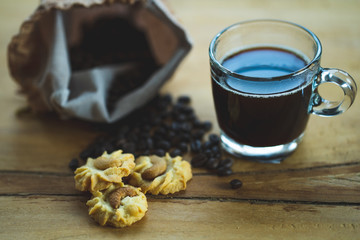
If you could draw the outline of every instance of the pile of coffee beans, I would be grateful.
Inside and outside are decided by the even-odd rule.
[[[101,155],[104,151],[111,152],[120,149],[127,153],[132,153],[136,157],[142,155],[153,155],[163,156],[168,152],[172,157],[188,155],[191,159],[191,163],[193,167],[198,168],[202,167],[215,172],[220,176],[227,176],[232,174],[233,159],[229,158],[224,158],[220,144],[220,139],[218,135],[209,133],[212,128],[212,123],[209,121],[202,121],[198,119],[194,110],[191,106],[191,97],[184,95],[175,99],[169,94],[157,96],[145,106],[139,109],[126,118],[114,124],[102,126],[103,133],[98,137],[85,149],[78,155],[84,162],[89,157],[95,158]],[[68,166],[73,169],[77,168],[78,163],[77,159],[73,159]]]

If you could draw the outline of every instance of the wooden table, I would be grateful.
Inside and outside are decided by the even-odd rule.
[[[1,82],[0,99],[0,239],[203,239],[360,239],[360,99],[359,95],[350,110],[343,115],[331,118],[312,116],[303,142],[298,150],[281,164],[260,164],[237,159],[233,168],[234,174],[228,177],[220,177],[200,169],[193,169],[194,175],[186,191],[167,197],[148,196],[149,210],[144,219],[130,227],[122,229],[98,226],[88,215],[85,204],[90,196],[75,190],[72,171],[68,167],[69,161],[83,149],[96,134],[88,124],[76,120],[62,121],[52,114],[39,116],[22,110],[26,105],[25,99],[15,93],[17,88],[7,71],[6,49],[11,37],[17,33],[21,22],[31,14],[37,5],[37,0],[0,0],[0,52],[0,66]],[[168,3],[186,28],[193,39],[194,47],[162,91],[172,93],[176,96],[188,93],[192,98],[193,105],[200,119],[215,121],[210,85],[207,48],[211,38],[223,28],[237,21],[259,18],[276,18],[296,22],[314,31],[322,41],[324,51],[322,61],[324,67],[337,67],[348,71],[356,79],[360,79],[360,2],[355,0],[302,1],[228,0],[224,1],[202,0],[169,0]],[[229,181],[235,178],[242,179],[243,188],[234,190],[229,188]],[[219,129],[215,124],[213,131],[218,133]]]

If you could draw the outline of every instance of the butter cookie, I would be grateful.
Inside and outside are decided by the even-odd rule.
[[[122,183],[122,178],[128,176],[131,172],[135,165],[134,160],[134,156],[131,154],[123,154],[121,149],[110,154],[105,152],[99,157],[95,159],[91,158],[88,158],[87,163],[83,166],[76,169],[74,178],[75,180],[75,186],[77,190],[84,191],[88,191],[92,192],[106,189],[114,183]]]
[[[107,225],[117,227],[124,227],[129,226],[143,218],[148,208],[147,200],[145,195],[139,189],[132,186],[120,184],[112,184],[107,190],[103,191],[97,191],[93,192],[93,197],[85,203],[89,208],[89,215],[97,222],[102,226]]]
[[[129,184],[140,188],[145,193],[150,193],[154,195],[163,194],[163,195],[170,194],[186,189],[186,184],[192,177],[192,173],[190,164],[179,156],[172,158],[168,153],[163,157],[159,157],[155,155],[147,156],[142,156],[138,157],[135,161],[136,166],[135,167],[132,174],[129,177]]]

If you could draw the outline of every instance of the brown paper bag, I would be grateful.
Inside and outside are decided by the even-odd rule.
[[[169,79],[179,64],[189,51],[191,47],[191,42],[186,32],[162,2],[158,0],[56,0],[43,0],[31,17],[23,23],[18,34],[11,40],[8,49],[8,62],[11,75],[21,88],[21,92],[25,94],[31,107],[35,111],[55,111],[63,118],[77,118],[97,122],[113,122],[123,117],[144,104],[157,94],[164,82]]]

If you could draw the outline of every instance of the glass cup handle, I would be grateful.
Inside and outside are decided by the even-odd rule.
[[[309,112],[321,116],[334,116],[340,114],[344,112],[351,106],[354,101],[356,95],[357,89],[356,83],[352,77],[347,73],[341,70],[337,69],[322,68],[319,73],[316,77],[314,84],[314,91],[311,102]],[[340,87],[343,91],[344,95],[342,101],[330,101],[325,99],[321,97],[318,91],[318,86],[324,83],[333,83]]]

